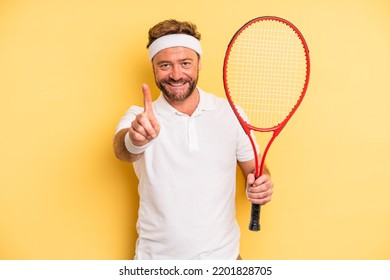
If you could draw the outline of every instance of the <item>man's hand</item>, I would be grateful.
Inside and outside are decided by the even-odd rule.
[[[266,174],[261,175],[259,178],[255,179],[255,178],[254,174],[250,173],[247,177],[247,187],[246,191],[248,200],[252,202],[254,204],[258,204],[263,205],[269,202],[272,198],[273,188],[273,184],[269,176]]]
[[[141,146],[145,145],[158,136],[160,130],[160,126],[158,121],[154,114],[151,95],[149,87],[145,84],[143,84],[142,89],[144,97],[144,112],[136,116],[136,119],[131,123],[131,127],[129,129],[129,133],[130,139],[135,146]]]

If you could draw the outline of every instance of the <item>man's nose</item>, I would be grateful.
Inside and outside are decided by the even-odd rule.
[[[182,78],[182,72],[179,65],[174,65],[172,68],[172,70],[170,74],[171,74],[171,78],[174,80],[180,80],[178,79]]]

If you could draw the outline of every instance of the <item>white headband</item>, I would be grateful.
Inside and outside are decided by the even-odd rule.
[[[200,57],[202,54],[202,49],[199,40],[192,36],[184,34],[170,34],[158,38],[150,45],[148,49],[149,55],[149,60],[152,61],[153,57],[159,52],[162,50],[172,47],[184,47],[189,48],[193,50],[199,54]]]

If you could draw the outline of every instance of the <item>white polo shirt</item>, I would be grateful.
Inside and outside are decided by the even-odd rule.
[[[190,116],[180,113],[167,102],[162,94],[153,104],[155,114],[161,126],[160,134],[146,150],[143,157],[133,164],[139,181],[138,189],[140,198],[137,226],[138,236],[135,259],[236,259],[239,253],[239,241],[240,235],[235,213],[236,167],[237,160],[245,162],[254,158],[253,151],[249,141],[226,100],[207,93],[198,88],[200,95],[200,102],[194,113]],[[136,115],[142,112],[143,108],[132,106],[120,122],[117,131],[130,126]]]

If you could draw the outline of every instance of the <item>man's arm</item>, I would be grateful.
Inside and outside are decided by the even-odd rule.
[[[136,116],[135,120],[131,124],[129,128],[122,129],[115,134],[113,143],[114,147],[114,153],[118,159],[129,162],[133,162],[141,158],[144,151],[153,139],[155,139],[158,135],[160,130],[160,126],[158,121],[154,114],[151,95],[149,88],[145,83],[142,87],[144,98],[144,111]]]
[[[248,200],[255,204],[259,204],[263,205],[272,200],[272,196],[273,190],[273,183],[270,177],[270,173],[267,167],[265,165],[264,168],[263,175],[262,175],[256,179],[254,175],[255,165],[255,159],[245,162],[238,162],[239,165],[246,179],[246,188],[247,196]]]
[[[129,152],[126,148],[124,140],[127,132],[130,130],[126,128],[119,131],[115,134],[113,143],[115,156],[119,159],[123,161],[129,162],[133,162],[137,160],[142,157],[143,153],[139,154],[133,154]]]
[[[238,162],[239,166],[243,173],[245,178],[247,178],[248,174],[253,173],[254,173],[255,169],[255,161],[254,159],[246,162]],[[268,174],[266,175],[270,176],[270,172],[267,166],[265,164],[264,167],[263,174]]]

